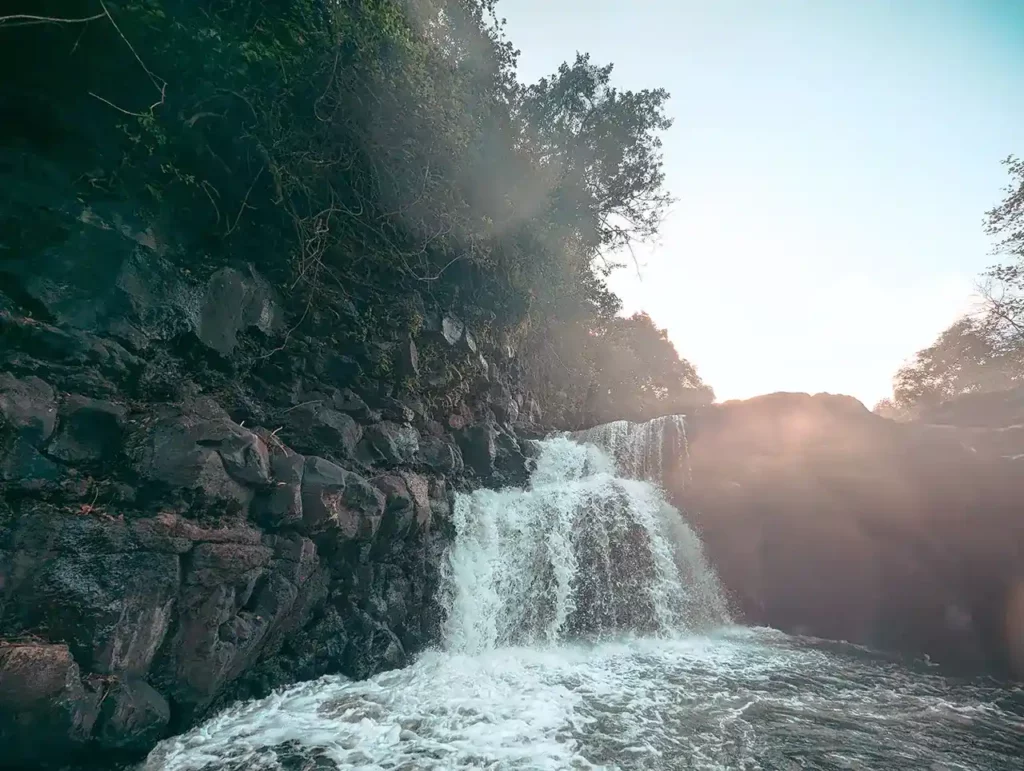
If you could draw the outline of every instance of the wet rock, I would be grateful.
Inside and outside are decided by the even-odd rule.
[[[66,399],[60,410],[60,426],[48,449],[49,454],[66,462],[74,464],[100,463],[112,459],[120,450],[126,417],[126,410],[122,406],[106,401],[98,400],[73,394]]]
[[[170,708],[163,696],[142,680],[128,678],[118,680],[109,686],[103,697],[94,732],[95,740],[103,749],[141,752],[147,750],[163,736],[170,720]]]
[[[403,537],[415,527],[425,527],[429,525],[431,514],[429,495],[429,483],[425,477],[411,472],[405,472],[398,474],[389,474],[375,480],[374,485],[383,492],[386,498],[385,521],[386,537]]]
[[[229,355],[238,344],[238,334],[253,327],[266,335],[273,333],[280,325],[283,315],[274,293],[267,283],[250,268],[246,273],[230,268],[223,268],[212,276],[206,286],[202,299],[202,305],[195,334],[204,344],[223,355]]]
[[[497,431],[491,423],[479,423],[467,427],[456,433],[457,440],[461,449],[465,463],[479,475],[486,478],[494,473],[494,463],[498,453],[497,440]]]
[[[169,628],[180,581],[179,558],[176,554],[132,553],[61,553],[56,556],[43,553],[22,554],[23,568],[28,574],[15,597],[16,617],[24,629],[45,629],[52,638],[67,642],[77,660],[91,671],[105,673],[146,672]]]
[[[283,454],[275,454],[271,459],[271,468],[273,479],[273,485],[269,493],[259,500],[256,509],[256,514],[265,525],[276,528],[285,527],[297,527],[301,525],[303,516],[302,499],[302,481],[306,458],[298,454],[292,453],[287,455]]]
[[[36,766],[58,759],[83,745],[92,730],[96,717],[97,695],[86,691],[82,684],[79,668],[66,645],[27,641],[0,641],[0,744],[4,749],[3,764]]]
[[[229,472],[229,468],[244,480],[255,479],[269,481],[269,464],[262,441],[251,432],[225,419],[207,420],[188,414],[173,413],[167,416],[148,420],[142,427],[142,435],[129,453],[135,470],[144,481],[175,490],[191,491],[210,503],[223,502],[239,507],[247,506],[252,497],[252,491]]]
[[[391,397],[383,397],[378,399],[378,403],[383,417],[387,420],[402,423],[411,423],[416,416],[414,409],[404,402],[398,399]]]
[[[347,626],[349,630],[349,643],[346,649],[342,670],[351,677],[362,679],[373,673],[399,668],[408,663],[405,650],[395,633],[384,623],[361,610],[353,609],[352,617]]]
[[[343,389],[336,393],[331,402],[331,406],[340,411],[349,414],[357,420],[363,422],[374,422],[374,419],[380,419],[363,399],[350,389]]]
[[[418,378],[420,374],[419,361],[419,353],[416,345],[412,338],[410,337],[402,341],[399,347],[397,365],[400,376],[408,378]]]
[[[419,452],[419,433],[414,427],[385,421],[367,428],[364,435],[364,444],[362,456],[371,462],[391,466],[395,466],[415,463]]]
[[[34,447],[27,440],[16,438],[13,445],[7,452],[6,456],[0,459],[0,479],[9,489],[27,493],[36,493],[53,492],[57,490],[61,481],[65,478],[64,470]]]
[[[533,462],[524,452],[514,434],[508,431],[502,430],[497,432],[496,441],[495,471],[503,486],[516,486],[521,487],[526,485],[533,467]]]
[[[53,433],[57,416],[57,407],[54,391],[47,383],[35,376],[19,380],[8,374],[0,372],[0,429],[7,425],[23,440],[36,447],[41,446]]]
[[[465,325],[459,319],[449,316],[445,316],[441,322],[441,334],[443,338],[449,345],[454,346],[458,344],[462,339],[466,330]]]
[[[309,533],[335,532],[345,539],[372,537],[379,527],[385,504],[384,496],[361,476],[338,466],[322,458],[312,457],[306,459],[302,487],[303,527]]]
[[[363,429],[351,415],[336,410],[319,401],[301,405],[289,411],[286,417],[286,441],[301,452],[328,452],[344,458],[354,458],[357,445],[362,437]]]

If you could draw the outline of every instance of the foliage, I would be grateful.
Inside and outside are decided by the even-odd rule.
[[[894,397],[880,401],[874,410],[880,414],[898,419],[912,418],[949,400],[964,394],[1005,390],[1024,384],[1024,162],[1012,156],[1005,160],[1011,179],[1002,202],[986,214],[985,231],[996,239],[996,253],[1009,257],[1008,261],[994,266],[985,272],[981,289],[984,303],[979,313],[959,320],[941,334],[934,344],[920,351],[894,376]]]
[[[659,409],[696,376],[649,323],[616,320],[619,303],[604,285],[611,253],[655,234],[666,207],[659,134],[668,127],[664,90],[620,91],[611,84],[612,67],[595,65],[583,54],[532,86],[516,77],[516,54],[496,15],[495,0],[48,0],[32,4],[32,13],[66,19],[96,17],[85,24],[41,24],[19,31],[16,45],[7,45],[15,31],[0,24],[0,63],[20,76],[4,88],[46,101],[45,113],[78,143],[80,197],[109,196],[137,202],[146,216],[176,234],[188,233],[195,270],[211,269],[226,260],[249,259],[286,290],[297,322],[329,324],[340,345],[360,345],[403,335],[431,310],[461,316],[484,347],[516,347],[527,362],[535,391],[549,390],[549,366],[556,356],[567,373],[560,409],[580,420],[588,392],[606,390],[624,403],[627,388],[637,388],[637,403]],[[653,367],[647,379],[606,381],[605,367]]]
[[[657,328],[648,315],[640,313],[627,318],[617,318],[602,331],[595,359],[595,377],[592,383],[588,411],[589,422],[603,422],[619,418],[641,421],[662,415],[684,413],[713,402],[713,391],[704,384],[693,366],[679,355],[667,336],[666,330]]]
[[[996,252],[1010,258],[1007,262],[992,267],[984,274],[985,282],[982,289],[986,302],[986,319],[990,334],[1005,347],[1024,347],[1024,162],[1011,155],[1004,162],[1010,175],[1011,183],[1005,190],[1005,198],[998,206],[987,212],[985,227],[988,235],[997,238]]]
[[[941,334],[934,344],[918,352],[912,361],[899,370],[894,379],[894,393],[891,400],[876,406],[876,411],[889,417],[906,418],[935,407],[956,397],[970,393],[1004,390],[1019,382],[1024,375],[1024,361],[1017,351],[1001,349],[992,336],[985,320],[966,317],[959,320]]]

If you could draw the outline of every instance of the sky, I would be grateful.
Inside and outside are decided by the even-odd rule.
[[[1024,155],[1024,0],[499,0],[498,13],[506,19],[506,34],[520,51],[519,76],[528,83],[549,74],[578,51],[590,53],[595,64],[614,63],[613,83],[622,89],[667,88],[673,126],[663,137],[667,187],[677,199],[664,223],[657,243],[638,251],[640,266],[621,269],[610,280],[628,312],[646,310],[723,400],[777,391],[847,393],[870,406],[890,392],[894,371],[959,316],[975,307],[978,275],[996,260],[982,228],[983,213],[998,203],[1009,180],[1000,161],[1010,154]]]

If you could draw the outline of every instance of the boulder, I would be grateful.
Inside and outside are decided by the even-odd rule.
[[[252,486],[265,486],[270,484],[271,476],[269,452],[266,442],[257,434],[228,421],[215,424],[220,438],[215,438],[213,429],[202,442],[217,442],[206,446],[215,446],[228,474],[241,483]],[[215,426],[208,426],[209,430]]]
[[[362,373],[362,367],[354,357],[338,353],[330,348],[324,348],[312,359],[312,371],[319,378],[332,386],[343,387],[351,385]]]
[[[314,534],[326,532],[335,533],[343,539],[365,538],[372,537],[379,527],[385,504],[385,496],[358,474],[344,469],[322,458],[311,457],[306,459],[303,472],[302,491],[303,525],[305,532]]]
[[[303,518],[302,497],[302,483],[306,457],[295,453],[277,453],[271,459],[271,468],[273,484],[269,492],[258,501],[255,513],[264,524],[273,528],[288,527],[300,527]]]
[[[358,444],[364,431],[359,423],[350,415],[332,408],[321,401],[312,401],[292,409],[285,416],[286,424],[285,437],[289,444],[301,452],[328,452],[341,458],[353,458]]]
[[[462,340],[466,330],[465,325],[459,319],[450,316],[446,316],[441,320],[440,331],[443,339],[451,346],[455,346]]]
[[[126,420],[126,410],[121,405],[77,395],[72,395],[66,398],[60,409],[60,423],[59,428],[48,449],[50,455],[71,464],[96,464],[111,460],[120,449]]]
[[[491,423],[477,423],[464,428],[456,433],[457,440],[461,449],[465,463],[479,475],[485,478],[490,477],[494,471],[494,463],[498,453],[497,440],[498,433],[496,429]]]
[[[173,699],[185,714],[201,709],[215,697],[218,691],[258,655],[260,645],[269,628],[269,622],[247,608],[257,584],[271,560],[272,550],[261,545],[230,543],[200,543],[194,549],[181,585],[177,623],[173,637],[169,638],[165,656],[157,664],[155,675],[162,691]]]
[[[400,640],[384,621],[376,618],[359,609],[353,609],[347,627],[349,631],[349,639],[341,669],[353,677],[360,679],[368,677],[373,673],[395,669],[405,666],[407,662],[407,654]]]
[[[498,421],[505,425],[513,425],[519,418],[519,407],[507,384],[501,379],[491,376],[491,385],[488,391],[488,402]]]
[[[498,483],[504,486],[526,486],[534,465],[533,460],[527,457],[515,436],[511,432],[504,430],[499,430],[496,435],[496,450],[494,465]]]
[[[376,414],[360,396],[350,389],[345,388],[335,393],[330,404],[335,409],[350,415],[360,422],[375,422],[380,416]]]
[[[388,420],[368,427],[365,431],[361,457],[371,463],[377,463],[387,466],[409,465],[416,462],[419,452],[419,433],[413,426],[397,424]]]
[[[374,484],[385,495],[386,503],[384,521],[388,537],[405,536],[415,527],[425,527],[429,525],[431,514],[429,494],[429,482],[425,477],[411,472],[404,472],[384,475],[375,480]]]
[[[132,678],[119,678],[111,684],[103,695],[94,733],[95,740],[102,749],[133,752],[145,752],[162,738],[170,720],[170,708],[163,696],[143,680]]]
[[[0,457],[0,480],[10,490],[25,493],[46,493],[56,491],[65,476],[65,471],[57,464],[45,456],[25,439],[15,438],[13,446],[8,449],[5,456]]]
[[[460,473],[463,468],[463,460],[462,453],[457,444],[442,437],[436,436],[424,436],[420,442],[420,456],[423,464],[440,473]]]
[[[36,377],[28,377],[21,381],[6,373],[0,372],[0,430],[6,425],[12,429],[19,438],[36,447],[40,447],[52,434],[56,425],[57,407],[54,391],[47,383]]]
[[[206,419],[192,413],[172,411],[143,420],[129,452],[134,469],[143,481],[173,490],[192,492],[211,504],[226,503],[236,507],[245,507],[254,495],[249,485],[264,485],[270,482],[269,460],[266,446],[257,435],[224,418]]]
[[[22,765],[36,767],[63,757],[84,745],[95,723],[98,695],[83,688],[79,668],[66,645],[29,641],[0,641],[0,744],[4,749],[3,764],[14,768]]]
[[[419,353],[416,345],[412,337],[408,337],[400,343],[398,351],[397,364],[398,373],[401,377],[417,379],[420,375],[419,360]]]
[[[410,423],[415,419],[416,415],[415,411],[411,406],[400,400],[392,397],[380,397],[377,401],[383,417],[387,420],[402,423]]]
[[[250,267],[245,273],[229,267],[215,272],[207,283],[203,293],[196,331],[196,336],[207,346],[225,356],[229,355],[238,344],[238,335],[248,329],[256,329],[266,335],[273,334],[280,326],[284,316],[272,288]]]
[[[22,553],[22,570],[27,574],[18,587],[13,615],[22,629],[46,629],[51,638],[66,641],[76,660],[93,672],[108,673],[146,673],[169,629],[181,579],[179,558],[176,554],[75,552],[62,550],[54,556],[44,551]]]

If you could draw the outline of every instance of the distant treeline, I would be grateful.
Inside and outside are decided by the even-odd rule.
[[[1003,161],[1010,175],[1010,183],[1000,204],[985,214],[985,231],[995,239],[995,252],[1003,260],[983,273],[979,288],[982,301],[979,310],[958,320],[940,335],[932,345],[918,352],[895,376],[893,396],[878,403],[874,409],[880,414],[897,419],[914,418],[956,397],[968,394],[1001,391],[1024,385],[1024,162],[1012,156]]]

